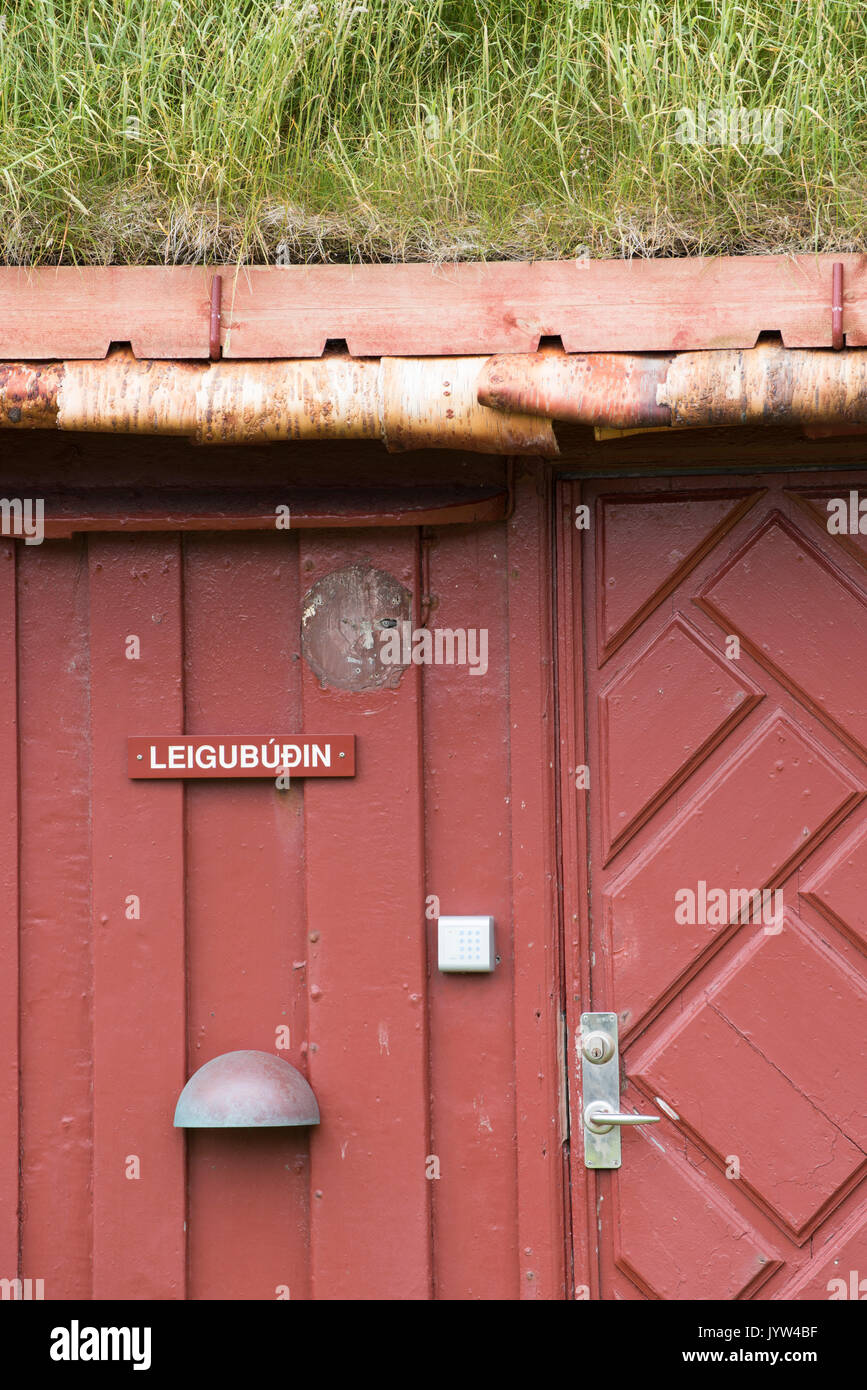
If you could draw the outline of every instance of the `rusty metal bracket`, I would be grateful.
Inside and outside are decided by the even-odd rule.
[[[832,349],[841,350],[844,346],[843,321],[843,263],[834,263],[832,269],[832,312],[831,316],[832,328]]]
[[[219,360],[222,354],[221,337],[222,275],[215,275],[211,283],[210,302],[209,356],[212,361]]]

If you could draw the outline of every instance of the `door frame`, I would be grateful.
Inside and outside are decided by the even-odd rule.
[[[556,632],[554,623],[557,566],[552,503],[552,470],[545,461],[515,460],[513,505],[504,526],[507,551],[509,650],[507,654],[511,817],[513,993],[520,1298],[562,1301],[571,1297],[571,1226],[569,1188],[569,1116],[567,1094],[568,1067],[564,1053],[565,1026],[559,884],[562,880],[558,830],[558,761]]]
[[[554,603],[557,658],[560,847],[559,851],[562,917],[566,1088],[570,1118],[569,1171],[570,1281],[568,1299],[600,1299],[598,1224],[596,1214],[596,1173],[584,1167],[581,1123],[579,1042],[581,1013],[591,1008],[590,918],[587,910],[589,886],[589,846],[587,797],[576,789],[577,769],[587,764],[583,626],[575,623],[574,614],[583,614],[582,534],[575,526],[576,507],[582,502],[581,480],[560,478],[555,482],[556,562],[554,569]]]

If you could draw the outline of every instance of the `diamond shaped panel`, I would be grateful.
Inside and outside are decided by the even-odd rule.
[[[606,856],[617,850],[701,761],[762,698],[762,692],[737,670],[736,665],[719,655],[694,627],[678,615],[600,695],[600,731],[602,755],[604,831]]]
[[[707,584],[696,601],[729,633],[737,633],[754,657],[772,671],[789,690],[861,753],[867,748],[867,701],[864,697],[864,673],[867,668],[867,596],[783,518],[774,514]]]
[[[801,891],[802,897],[809,902],[836,927],[862,945],[867,944],[867,839],[867,828],[860,828],[854,836],[849,837],[833,856],[807,879]]]
[[[606,658],[625,640],[743,514],[759,493],[728,492],[693,496],[683,494],[618,496],[600,499],[598,514],[598,614],[600,650]]]
[[[676,893],[685,887],[695,891],[700,880],[715,887],[761,889],[773,884],[809,851],[816,838],[861,794],[844,771],[785,716],[776,715],[759,727],[719,773],[682,810],[649,852],[640,856],[614,884],[605,901],[617,963],[615,1008],[630,1030],[645,1013],[724,933],[728,922],[679,922],[675,917]]]
[[[862,980],[828,950],[808,939],[798,918],[787,912],[782,932],[755,936],[721,980],[642,1057],[631,1057],[630,1073],[675,1110],[683,1124],[723,1166],[736,1155],[742,1180],[772,1218],[802,1242],[826,1210],[846,1193],[867,1162],[867,1126],[863,1090],[863,1038],[851,1020],[867,1017],[867,990]]]
[[[624,1163],[618,1174],[619,1219],[616,1228],[616,1257],[618,1266],[647,1294],[661,1300],[728,1300],[738,1298],[765,1280],[778,1264],[772,1253],[742,1217],[711,1194],[708,1184],[678,1155],[675,1147],[634,1131],[624,1138]]]

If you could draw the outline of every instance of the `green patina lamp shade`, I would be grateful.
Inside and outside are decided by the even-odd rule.
[[[189,1079],[178,1100],[174,1120],[174,1127],[193,1128],[238,1128],[318,1125],[320,1121],[319,1107],[311,1087],[298,1069],[279,1057],[261,1051],[241,1050],[220,1055],[205,1064]]]

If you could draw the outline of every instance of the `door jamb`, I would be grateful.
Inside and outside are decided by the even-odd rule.
[[[586,766],[586,689],[583,634],[582,532],[576,528],[576,509],[581,503],[582,493],[580,480],[558,480],[555,485],[556,513],[556,650],[559,760],[561,771],[558,799],[559,803],[567,1047],[566,1062],[569,1107],[573,1120],[570,1138],[570,1168],[572,1280],[569,1296],[576,1299],[600,1298],[596,1174],[584,1167],[580,1121],[579,1066],[580,1014],[591,1007],[588,809],[586,791],[577,788],[578,770]]]

